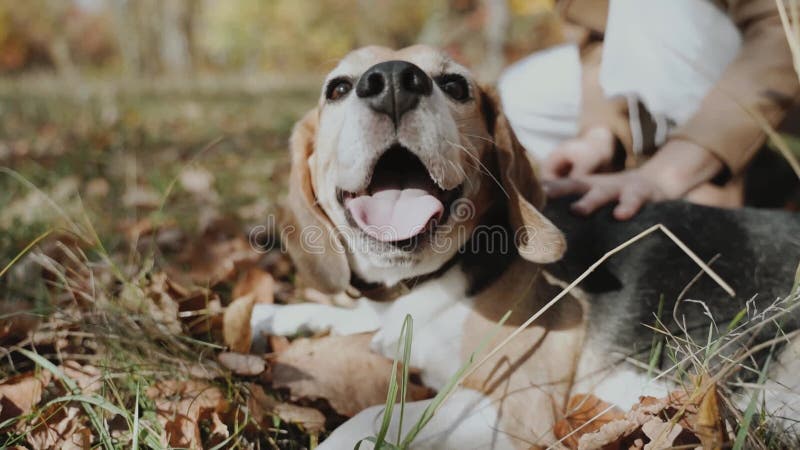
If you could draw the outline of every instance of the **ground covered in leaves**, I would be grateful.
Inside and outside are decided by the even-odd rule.
[[[384,402],[393,363],[367,351],[368,336],[300,336],[290,339],[268,335],[266,352],[251,352],[250,314],[255,304],[307,301],[346,305],[352,299],[330,298],[303,285],[276,239],[281,195],[288,175],[287,138],[294,120],[316,102],[318,79],[304,82],[251,85],[237,80],[214,84],[191,82],[166,87],[158,83],[66,85],[57,83],[7,83],[0,85],[0,371],[0,448],[232,448],[311,449],[335,426],[364,407]],[[631,411],[623,412],[591,396],[577,396],[570,401],[568,414],[554,430],[567,448],[664,448],[672,446],[730,446],[732,424],[743,417],[730,417],[713,381],[699,376],[684,390],[664,399],[646,398]],[[410,399],[429,398],[433,393],[413,382],[408,390]]]
[[[317,80],[311,83],[248,86],[238,81],[209,85],[195,83],[168,91],[157,83],[137,85],[64,85],[57,83],[6,83],[0,89],[0,303],[0,447],[57,448],[203,447],[230,448],[310,448],[325,429],[326,416],[319,410],[288,403],[284,395],[273,387],[267,360],[275,350],[289,348],[290,342],[274,339],[267,357],[245,355],[249,347],[249,310],[255,302],[290,302],[300,296],[291,265],[279,250],[271,250],[277,202],[289,171],[285,143],[294,120],[316,102]]]

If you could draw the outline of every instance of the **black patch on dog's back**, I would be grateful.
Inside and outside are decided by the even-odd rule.
[[[706,274],[687,287],[701,270],[683,251],[660,231],[628,247],[609,259],[580,286],[591,295],[590,333],[625,351],[648,351],[654,332],[642,324],[655,324],[659,303],[663,301],[662,321],[673,330],[678,327],[672,318],[673,308],[684,290],[683,299],[702,300],[721,330],[750,302],[751,311],[762,311],[790,292],[800,257],[800,215],[791,212],[748,209],[726,210],[695,205],[684,202],[667,202],[648,205],[632,221],[620,222],[612,218],[612,207],[608,207],[587,218],[578,217],[570,213],[569,206],[574,199],[560,199],[551,203],[544,213],[567,235],[568,249],[563,260],[547,267],[557,276],[567,281],[573,280],[608,251],[655,224],[662,223],[707,263],[714,259],[710,266],[736,291],[736,298],[731,298]],[[711,322],[702,303],[683,302],[679,305],[677,317],[698,340],[704,343]],[[789,329],[798,328],[798,314],[794,313],[785,326]],[[775,328],[767,326],[761,339],[775,337]]]

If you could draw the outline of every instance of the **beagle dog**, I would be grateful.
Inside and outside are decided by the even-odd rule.
[[[360,298],[353,309],[314,304],[256,306],[252,318],[254,335],[325,331],[337,334],[371,333],[371,350],[394,359],[406,314],[413,316],[412,366],[419,369],[424,385],[440,391],[488,335],[496,344],[537,311],[602,254],[652,224],[664,222],[707,259],[722,251],[715,268],[736,278],[734,284],[744,299],[767,305],[790,292],[795,263],[800,260],[800,221],[795,214],[723,211],[678,203],[649,206],[633,222],[615,223],[607,210],[586,221],[568,214],[566,202],[558,202],[542,212],[545,198],[525,149],[518,142],[493,91],[477,84],[467,69],[436,49],[417,45],[396,51],[380,47],[365,47],[348,54],[326,78],[318,105],[297,123],[290,141],[292,162],[286,223],[280,237],[303,276],[325,293],[348,293]],[[653,382],[642,370],[623,361],[651,344],[654,333],[641,324],[654,324],[660,298],[667,312],[699,269],[668,240],[654,237],[624,252],[568,294],[466,378],[414,441],[413,449],[525,449],[556,444],[552,425],[567,414],[567,402],[573,394],[588,393],[627,409],[642,395],[664,396],[670,387],[666,381]],[[379,431],[383,407],[379,404],[353,416],[321,443],[319,449],[346,449]],[[745,303],[731,298],[702,276],[688,293],[713,304],[710,311],[732,318]],[[684,316],[681,325],[707,338],[708,321],[703,309]],[[429,404],[430,400],[407,403],[404,420],[406,431]],[[794,377],[773,382],[796,390],[800,382]],[[797,358],[783,358],[788,365],[800,370]],[[389,436],[397,435],[398,420],[395,416]],[[510,310],[510,315],[499,328],[496,323]]]

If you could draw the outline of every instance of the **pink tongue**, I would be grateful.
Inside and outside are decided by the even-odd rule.
[[[443,205],[438,199],[422,189],[388,189],[376,193],[372,196],[364,195],[346,200],[345,204],[359,227],[369,235],[381,241],[390,242],[408,239],[417,235],[424,231],[429,221],[434,217],[439,218],[443,211]]]

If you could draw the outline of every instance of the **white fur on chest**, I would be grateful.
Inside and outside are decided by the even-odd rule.
[[[466,297],[468,281],[460,268],[454,267],[440,277],[426,282],[414,288],[412,292],[394,301],[383,313],[381,329],[376,333],[372,341],[372,349],[388,358],[394,358],[397,354],[398,342],[406,315],[411,315],[413,322],[413,336],[411,356],[411,365],[422,370],[422,379],[425,384],[435,389],[442,388],[462,364],[464,324],[472,309],[473,299]]]

